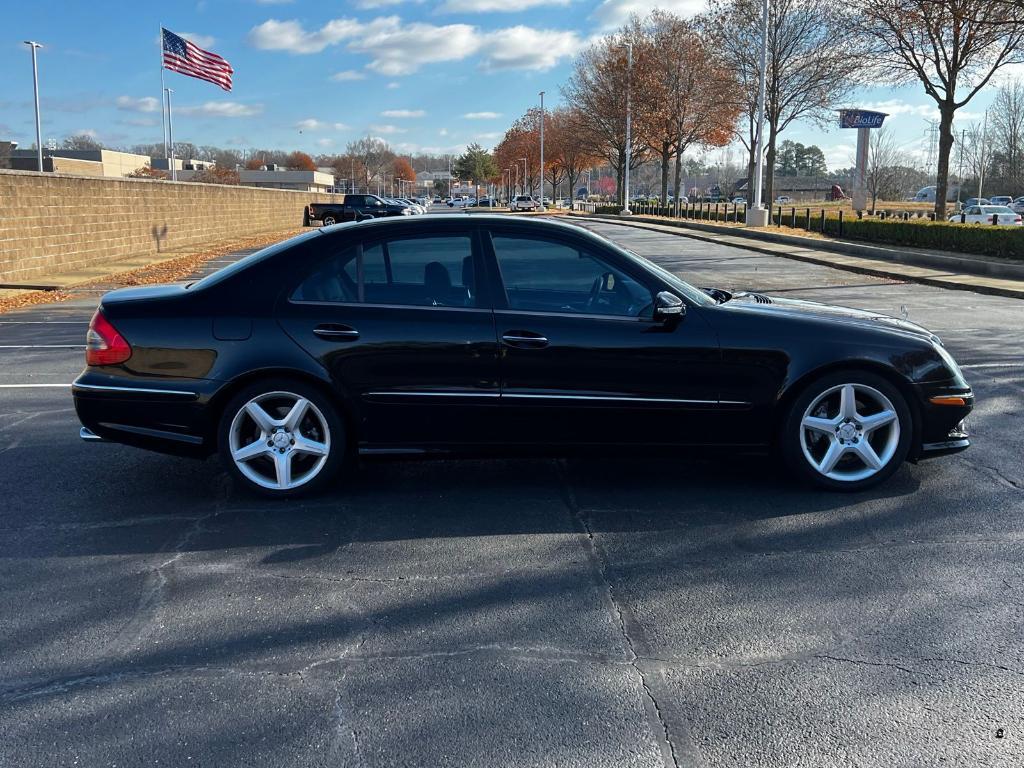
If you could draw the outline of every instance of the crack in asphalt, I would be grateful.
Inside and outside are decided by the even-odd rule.
[[[649,719],[656,721],[661,737],[659,748],[666,768],[680,768],[675,745],[665,716],[641,663],[641,655],[636,651],[639,644],[643,652],[647,650],[641,628],[629,609],[617,599],[614,589],[607,575],[607,565],[597,546],[593,532],[579,505],[572,487],[564,461],[556,461],[556,472],[560,480],[565,503],[575,524],[583,536],[585,548],[617,619],[620,631],[628,651],[628,662],[638,676],[646,698],[645,707],[649,714]],[[690,765],[700,764],[695,760],[691,760]]]

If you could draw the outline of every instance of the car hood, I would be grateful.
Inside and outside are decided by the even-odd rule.
[[[740,292],[732,295],[731,301],[722,306],[740,308],[776,315],[812,317],[842,324],[893,330],[931,340],[938,340],[936,336],[927,329],[910,321],[874,312],[798,299],[783,298],[748,292]]]

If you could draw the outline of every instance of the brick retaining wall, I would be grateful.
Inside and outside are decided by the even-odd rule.
[[[251,234],[267,233],[301,226],[306,203],[341,198],[334,195],[248,187],[132,179],[85,177],[0,170],[0,283],[25,281],[46,273],[65,271],[126,257],[210,245]]]

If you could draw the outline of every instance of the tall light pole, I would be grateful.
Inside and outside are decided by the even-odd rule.
[[[764,132],[766,91],[769,8],[769,0],[762,0],[762,31],[757,112],[757,127],[752,205],[746,209],[746,225],[762,227],[767,225],[769,212],[764,205],[762,190],[763,180]]]
[[[519,159],[523,164],[524,171],[523,176],[523,194],[528,194],[526,188],[527,179],[528,175],[528,169],[527,167],[528,159],[524,157]],[[532,194],[532,187],[531,189],[529,194]]]
[[[43,157],[41,139],[41,127],[40,104],[38,78],[37,55],[37,50],[43,46],[35,41],[25,41],[23,42],[31,48],[31,54],[33,73],[34,97],[36,129],[37,163],[39,172],[43,172]]]
[[[625,155],[624,184],[624,207],[620,213],[624,215],[631,215],[630,204],[630,177],[631,155],[631,76],[633,53],[633,43],[627,43],[627,77],[626,100],[626,132]]]
[[[545,121],[544,100],[545,91],[539,92],[540,100],[540,195],[541,209],[544,210],[544,197],[543,193],[544,183],[544,123]]]
[[[172,97],[173,89],[166,87],[167,124],[168,130],[169,150],[170,148],[169,157],[170,173],[172,181],[177,181],[176,156],[173,139],[172,106]]]

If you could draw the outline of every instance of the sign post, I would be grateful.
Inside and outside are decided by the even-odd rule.
[[[887,113],[853,109],[840,110],[840,127],[844,129],[858,129],[857,140],[856,159],[852,197],[853,210],[861,211],[867,209],[867,197],[866,178],[869,152],[870,130],[882,126]]]

